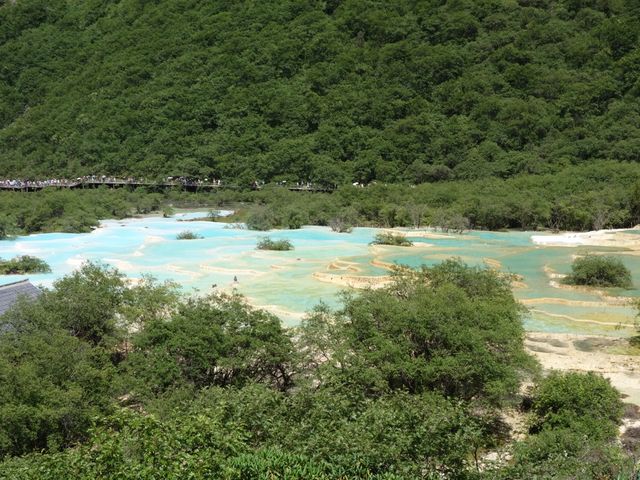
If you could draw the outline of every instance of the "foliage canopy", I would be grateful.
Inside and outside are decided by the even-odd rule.
[[[511,463],[479,469],[485,452],[504,447],[509,435],[499,411],[514,399],[521,380],[537,370],[523,348],[522,310],[512,296],[508,278],[492,270],[467,266],[457,259],[415,271],[401,270],[388,288],[345,296],[342,308],[335,312],[321,305],[294,331],[286,330],[275,316],[250,307],[237,295],[180,299],[174,286],[145,279],[130,287],[118,271],[92,263],[61,279],[35,301],[21,301],[0,320],[0,477],[21,480],[117,478],[130,479],[183,478],[253,478],[406,480],[415,478],[472,480],[545,477],[558,472],[560,478],[610,478],[630,472],[628,459],[613,441],[621,411],[618,394],[603,378],[593,375],[555,374],[540,382],[533,395],[532,432],[528,438],[515,444]]]

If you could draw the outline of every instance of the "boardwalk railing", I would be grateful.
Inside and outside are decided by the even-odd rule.
[[[15,180],[0,180],[0,190],[31,192],[50,188],[67,189],[96,188],[104,185],[111,188],[125,187],[172,188],[179,188],[191,191],[221,189],[219,188],[234,189],[241,188],[236,185],[224,184],[220,181],[216,180],[212,182],[204,181],[178,180],[170,180],[159,182],[154,182],[138,179],[119,179],[111,177],[105,179],[90,177],[72,180],[64,179],[37,181]],[[305,184],[303,185],[278,185],[278,187],[285,188],[291,191],[310,192],[332,192],[334,188],[316,185]],[[261,189],[262,186],[255,185],[250,188]]]
[[[115,187],[122,187],[129,186],[134,188],[139,187],[165,188],[206,189],[221,188],[223,185],[219,182],[209,183],[198,181],[175,181],[153,182],[142,180],[110,179],[103,180],[99,179],[81,179],[79,180],[58,180],[36,181],[0,181],[0,190],[27,191],[34,191],[49,188],[63,188],[67,189],[88,188],[95,188],[100,186]]]

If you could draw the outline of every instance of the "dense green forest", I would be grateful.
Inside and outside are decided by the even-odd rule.
[[[415,479],[633,479],[636,433],[617,439],[620,418],[638,416],[638,410],[622,404],[619,393],[604,379],[596,374],[557,373],[541,378],[535,361],[524,351],[523,310],[511,293],[509,276],[450,260],[434,267],[398,271],[394,282],[385,289],[347,295],[338,311],[319,304],[296,329],[285,329],[274,315],[249,307],[240,296],[180,297],[175,285],[158,283],[149,278],[131,287],[115,269],[91,263],[61,279],[35,301],[19,303],[0,319],[0,478],[16,480],[102,479],[287,479],[291,480],[346,479],[410,480]],[[507,420],[509,415],[521,418],[526,435],[516,439]],[[526,380],[534,387],[520,388]]]
[[[253,180],[311,181],[320,184],[379,181],[416,183],[556,172],[574,164],[585,164],[597,171],[602,160],[636,163],[640,158],[640,51],[638,45],[640,6],[636,0],[401,0],[390,2],[367,0],[278,0],[261,2],[228,0],[0,0],[0,176],[39,176],[88,174],[191,175],[211,176],[247,186]]]

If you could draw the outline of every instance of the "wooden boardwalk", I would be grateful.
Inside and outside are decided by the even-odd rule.
[[[54,183],[46,182],[20,182],[13,184],[6,182],[0,182],[0,190],[29,192],[47,189],[72,189],[95,188],[103,186],[110,188],[120,188],[124,187],[139,188],[141,187],[166,189],[167,188],[179,188],[191,191],[200,190],[208,190],[222,188],[224,185],[217,183],[185,182],[154,182],[138,181],[116,180],[83,180],[79,181],[63,181]]]
[[[209,191],[219,189],[237,189],[242,188],[236,185],[230,185],[219,182],[211,183],[184,181],[150,182],[142,180],[128,180],[110,179],[106,180],[94,179],[81,179],[79,180],[43,181],[0,181],[0,190],[22,192],[32,192],[47,189],[71,189],[98,188],[104,186],[111,188],[121,188],[125,187],[136,188],[164,189],[177,188],[192,192],[201,191]],[[285,188],[291,191],[306,192],[331,192],[335,188],[309,185],[280,185],[275,188]],[[262,187],[248,187],[246,188],[252,188],[256,190],[262,189]]]

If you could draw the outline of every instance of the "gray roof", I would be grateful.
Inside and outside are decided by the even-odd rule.
[[[4,314],[20,297],[24,297],[34,299],[38,297],[42,292],[27,279],[3,285],[0,285],[0,315]]]

